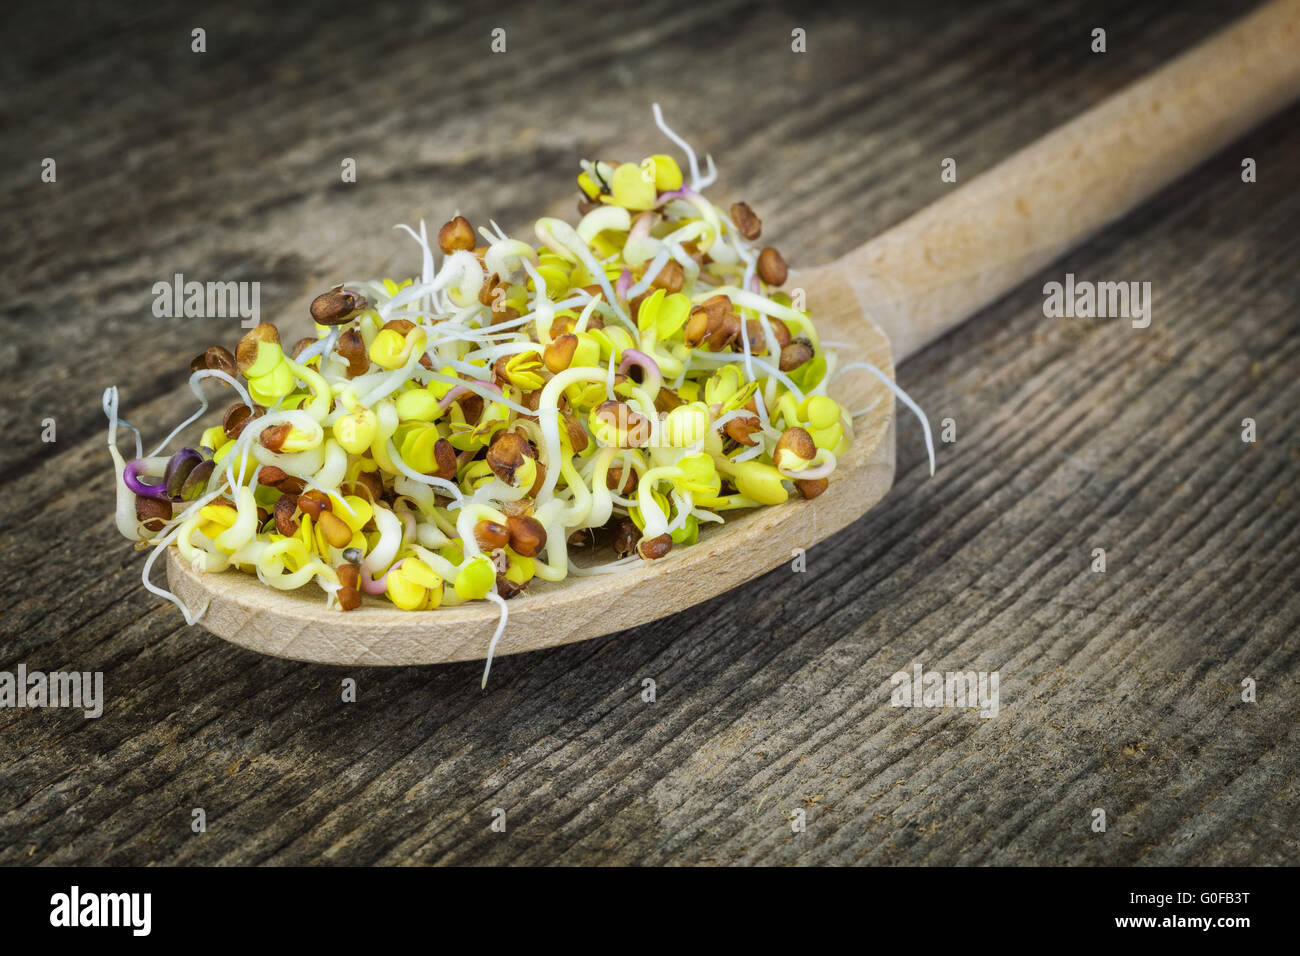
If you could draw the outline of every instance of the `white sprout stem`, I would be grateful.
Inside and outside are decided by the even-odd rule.
[[[233,377],[222,371],[215,369],[196,370],[190,377],[189,382],[191,390],[200,400],[200,408],[178,426],[151,452],[150,457],[157,456],[177,435],[201,416],[209,406],[209,400],[198,385],[201,380],[208,378],[216,378],[234,387],[250,410],[254,404],[246,391]]]
[[[495,588],[484,597],[499,606],[500,616],[492,638],[489,644],[481,685],[481,689],[485,689],[492,661],[497,644],[504,631],[509,615],[507,602],[496,592]]]
[[[365,397],[358,400],[360,405],[369,408],[373,406],[397,390],[410,376],[413,369],[418,365],[423,353],[416,352],[413,348],[406,362],[398,368],[387,373],[380,381]]]
[[[394,227],[405,231],[421,246],[422,254],[422,263],[421,276],[423,285],[431,285],[436,277],[435,263],[433,253],[428,241],[424,222],[421,219],[420,228],[420,234],[416,234],[410,226],[403,224]]]
[[[739,324],[742,342],[743,360],[745,366],[747,379],[754,382],[756,379],[753,368],[755,360],[751,350],[748,333],[748,321],[741,321]]]
[[[787,375],[771,364],[755,356],[751,356],[753,363],[780,382],[794,395],[797,402],[802,402],[805,396],[802,390],[790,380]],[[714,354],[697,350],[691,358],[721,364],[729,364],[734,360],[731,356]],[[757,379],[751,375],[749,381],[756,381]],[[755,393],[757,398],[759,393]]]
[[[671,253],[665,250],[658,253],[651,261],[647,267],[641,280],[629,288],[626,294],[629,301],[644,293],[651,285],[667,263]]]
[[[483,398],[485,402],[501,404],[510,409],[524,415],[535,415],[534,411],[508,399],[502,393],[493,391],[479,382],[472,380],[461,379],[449,376],[436,372],[427,372],[427,378],[455,386],[462,386]]]
[[[295,360],[301,365],[305,365],[311,360],[321,355],[331,355],[344,328],[343,326],[336,326],[324,337],[304,348]],[[322,374],[324,370],[324,363],[322,363]]]
[[[929,462],[930,476],[935,475],[935,454],[931,430],[928,419],[918,404],[887,375],[873,364],[863,361],[846,363],[838,370],[840,375],[854,369],[864,369],[869,371],[882,381],[915,415],[920,421],[923,428],[924,436]],[[857,412],[851,413],[851,417],[855,418],[869,410],[875,405]]]
[[[150,579],[152,568],[157,559],[167,546],[176,538],[188,519],[221,493],[221,488],[207,494],[193,502],[181,515],[173,519],[175,523],[168,533],[158,542],[145,562],[142,572],[142,584],[148,591],[175,604],[181,611],[188,625],[192,625],[198,621],[206,611],[206,607],[196,613],[191,611],[178,596],[169,590],[154,585]]]
[[[665,121],[659,104],[656,102],[651,105],[655,123],[663,133],[677,145],[686,154],[691,174],[691,189],[696,192],[700,186],[699,166],[695,152],[685,140],[668,127]]]
[[[560,474],[558,463],[562,453],[559,436],[558,397],[570,385],[580,382],[601,382],[605,380],[604,372],[597,369],[580,367],[567,369],[554,376],[543,389],[537,413],[542,427],[546,459],[543,463],[546,469],[543,485],[537,497],[538,503],[545,503],[552,496]],[[542,411],[547,411],[546,415],[542,416]]]
[[[464,498],[460,488],[445,479],[434,476],[425,475],[415,471],[402,458],[391,438],[387,442],[386,449],[393,465],[405,476],[414,481],[444,490],[458,501]]]
[[[579,257],[582,264],[601,286],[609,305],[618,319],[624,323],[635,333],[637,329],[635,324],[623,309],[608,278],[603,267],[595,259],[587,245],[570,225],[557,220],[558,225],[551,227],[551,233],[557,240]]]
[[[684,527],[693,510],[693,497],[688,493],[682,493],[674,490],[670,495],[677,508],[676,515],[669,524],[667,530],[670,534]]]
[[[134,457],[139,458],[143,457],[142,437],[139,429],[122,419],[118,417],[119,397],[117,386],[112,386],[106,389],[102,401],[102,408],[109,421],[108,445],[112,448],[116,448],[116,430],[119,425],[130,430],[134,433],[136,444],[136,453]]]

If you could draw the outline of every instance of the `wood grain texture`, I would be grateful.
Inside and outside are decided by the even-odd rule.
[[[1016,287],[1105,226],[1112,223],[1300,97],[1300,1],[1278,0],[1264,5],[996,165],[842,258],[847,276],[889,338],[899,362]]]
[[[898,377],[936,421],[953,417],[958,433],[929,480],[918,430],[900,423],[897,486],[866,518],[810,552],[806,574],[781,568],[721,598],[623,635],[498,661],[486,694],[478,691],[479,665],[351,671],[256,656],[190,627],[139,586],[139,561],[107,522],[111,481],[97,401],[106,384],[121,384],[127,417],[155,436],[191,404],[180,357],[239,333],[217,321],[153,319],[150,286],[170,276],[260,280],[267,318],[296,317],[328,278],[416,268],[410,245],[387,226],[455,210],[514,229],[540,213],[567,214],[574,157],[658,148],[645,106],[658,97],[672,124],[721,161],[717,199],[748,199],[792,264],[825,261],[943,195],[938,162],[951,155],[965,180],[1213,32],[1249,4],[1020,3],[878,6],[647,3],[464,15],[456,5],[315,8],[253,15],[233,8],[34,9],[14,19],[21,43],[0,63],[5,284],[0,457],[0,560],[10,583],[0,601],[0,668],[103,670],[109,701],[98,721],[64,710],[0,710],[0,863],[1296,863],[1300,819],[1296,472],[1300,467],[1299,111],[1276,118],[898,369]],[[1001,714],[890,708],[889,675],[919,659],[927,668],[1000,671]],[[1084,279],[1152,281],[1155,309],[1149,330],[1119,320],[1043,318],[1041,284],[1068,271]],[[788,53],[791,27],[808,30],[809,54]],[[208,54],[188,52],[192,27],[209,30]],[[509,52],[487,52],[492,27],[508,29]],[[358,183],[337,181],[342,157],[358,158]],[[39,183],[42,157],[58,158],[58,184]],[[1107,29],[1108,53],[1087,51],[1093,27]],[[340,704],[342,678],[358,680],[359,702]],[[190,834],[193,807],[206,808],[209,832]],[[1243,677],[1259,681],[1258,703],[1240,702]],[[1260,181],[1242,184],[1240,161],[1255,158]],[[507,810],[507,833],[488,830],[493,807]],[[45,416],[58,420],[57,443],[39,441]],[[1240,441],[1242,418],[1258,422],[1259,442]],[[1105,835],[1088,829],[1096,806],[1109,814]],[[1107,573],[1088,568],[1095,547],[1107,548]],[[787,814],[802,807],[808,830],[793,834]],[[642,679],[657,681],[657,702],[641,701]]]

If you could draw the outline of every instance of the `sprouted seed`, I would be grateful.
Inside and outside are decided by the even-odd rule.
[[[190,624],[202,615],[148,580],[153,563],[170,544],[196,573],[241,570],[282,591],[316,583],[331,608],[351,612],[370,595],[412,612],[485,599],[501,608],[483,677],[507,620],[507,603],[534,580],[630,571],[696,542],[701,524],[725,522],[724,513],[823,494],[852,439],[854,416],[826,393],[833,375],[860,368],[875,373],[923,421],[933,474],[933,449],[925,416],[884,373],[864,361],[838,366],[810,320],[779,287],[786,281],[786,261],[773,246],[756,247],[762,223],[745,202],[720,211],[700,191],[717,177],[711,156],[704,175],[694,151],[664,124],[656,104],[655,122],[686,153],[689,176],[665,153],[632,162],[583,161],[578,177],[580,218],[576,226],[552,217],[536,221],[533,240],[509,236],[495,224],[477,231],[459,214],[436,232],[401,226],[421,246],[422,268],[412,279],[344,281],[323,292],[310,306],[316,335],[287,346],[271,323],[256,326],[230,351],[213,345],[189,363],[200,408],[145,458],[138,431],[117,417],[117,388],[103,396],[117,487],[116,525],[126,537],[154,550],[144,567],[145,586],[179,606]],[[233,399],[219,424],[169,456],[164,449],[209,406],[202,386],[212,380]],[[117,447],[118,425],[136,434],[136,457],[126,462]],[[575,567],[568,551],[578,543],[609,560]]]

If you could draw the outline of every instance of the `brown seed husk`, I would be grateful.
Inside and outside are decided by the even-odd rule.
[[[340,587],[336,594],[341,609],[346,612],[354,610],[360,606],[361,602],[361,592],[355,587],[346,587]]]
[[[556,374],[565,370],[570,366],[579,341],[576,335],[566,332],[554,339],[546,349],[544,355],[544,364],[549,371]]]
[[[292,429],[290,423],[284,422],[279,424],[266,427],[259,433],[258,442],[264,447],[273,452],[279,452]]]
[[[773,451],[773,461],[780,462],[783,452],[789,452],[799,459],[806,462],[813,460],[817,452],[815,442],[806,430],[797,426],[792,426],[784,430]]]
[[[480,395],[472,393],[461,397],[455,401],[461,409],[467,424],[476,424],[483,413],[485,406],[484,399]]]
[[[729,312],[722,315],[715,326],[710,332],[706,347],[713,351],[720,351],[736,341],[740,334],[740,321],[738,316],[734,313]]]
[[[785,261],[776,249],[770,246],[763,249],[759,256],[757,264],[757,272],[762,281],[772,286],[779,286],[784,284],[788,275],[788,271]]]
[[[347,378],[351,379],[363,374],[369,370],[371,363],[364,341],[359,331],[355,328],[350,328],[341,334],[336,345],[337,352],[348,361],[348,368],[345,374]]]
[[[782,348],[779,361],[779,367],[781,371],[786,372],[792,371],[800,367],[813,357],[813,351],[807,343],[800,341],[794,341]]]
[[[743,202],[732,203],[729,212],[731,221],[743,237],[752,242],[761,236],[761,221],[748,204]]]
[[[235,358],[228,350],[220,346],[210,346],[193,359],[190,366],[192,371],[207,370],[219,370],[233,377],[238,371]]]
[[[313,489],[302,494],[297,500],[297,507],[316,522],[323,513],[332,511],[332,503],[326,494],[318,490]]]
[[[472,250],[475,245],[475,236],[471,223],[464,217],[458,215],[440,228],[437,239],[439,247],[444,254],[450,254],[456,251],[465,251]]]
[[[618,520],[614,528],[612,543],[617,558],[624,558],[634,553],[638,541],[640,537],[640,533],[635,524],[630,518],[623,518]]]
[[[683,340],[686,347],[695,348],[704,342],[710,330],[709,325],[710,317],[708,312],[701,304],[693,307],[683,328]]]
[[[639,555],[645,559],[654,560],[664,557],[671,551],[673,544],[670,534],[664,534],[651,538],[642,538],[636,549]]]
[[[335,548],[345,548],[352,539],[353,534],[349,526],[345,522],[330,511],[322,511],[317,520],[318,526],[327,542]]]
[[[501,310],[493,309],[490,325],[495,325],[513,321],[520,317],[520,312],[515,308],[508,306],[504,306]]]
[[[500,597],[505,600],[510,600],[523,592],[526,587],[526,583],[522,584],[517,583],[511,580],[503,573],[498,573],[496,580],[497,582],[497,592]]]
[[[675,408],[680,407],[686,403],[676,392],[671,389],[661,387],[655,397],[655,404],[656,410],[665,413],[670,412]]]
[[[510,540],[509,532],[506,526],[490,520],[479,520],[473,530],[475,539],[481,548],[488,550],[492,550],[504,547]]]
[[[284,480],[289,477],[286,472],[274,465],[264,465],[258,473],[258,483],[265,486],[276,487]]]
[[[285,492],[276,502],[273,509],[273,515],[277,531],[288,538],[297,533],[300,526],[294,515],[297,508],[298,497]]]
[[[260,323],[242,337],[237,345],[236,352],[236,364],[239,372],[243,374],[253,365],[256,360],[260,344],[264,342],[280,345],[280,339],[276,327],[269,323]]]
[[[565,424],[572,448],[575,454],[579,454],[588,447],[590,440],[586,430],[578,420],[568,413],[562,413],[562,417]]]
[[[352,563],[345,562],[335,568],[341,587],[356,589],[359,585],[360,579],[358,567]]]
[[[513,486],[516,471],[524,465],[526,459],[534,457],[526,439],[517,433],[502,431],[494,438],[487,451],[486,460],[493,474],[507,484]]]
[[[454,480],[458,464],[454,448],[446,438],[441,438],[434,444],[434,458],[438,469],[434,472],[434,476],[448,480]]]
[[[479,291],[479,302],[483,305],[492,308],[498,300],[496,293],[499,288],[501,294],[499,298],[503,300],[505,295],[506,287],[497,273],[492,273],[484,282]]]
[[[535,557],[545,548],[547,537],[544,527],[537,519],[530,516],[510,515],[507,520],[510,548],[523,557]]]
[[[152,533],[160,531],[171,518],[173,514],[173,508],[170,502],[138,494],[135,497],[135,511],[137,519],[141,522],[146,530]]]
[[[223,416],[222,426],[225,433],[232,440],[238,438],[252,415],[252,409],[242,402],[233,404],[228,408]]]
[[[358,293],[345,289],[340,285],[316,297],[311,304],[310,309],[313,320],[321,325],[341,325],[349,322],[368,307],[368,301]]]
[[[684,284],[684,273],[681,264],[670,258],[651,283],[650,289],[664,289],[668,295],[680,292]]]
[[[750,353],[756,355],[762,355],[767,353],[766,340],[761,323],[755,319],[750,319],[745,321],[745,332],[748,339]],[[738,340],[732,344],[739,351],[743,346],[743,340]]]
[[[595,414],[598,419],[615,429],[619,443],[618,447],[627,448],[643,447],[650,439],[652,431],[652,424],[649,419],[634,410],[631,406],[619,401],[605,401],[595,409]]]
[[[540,493],[541,489],[545,482],[546,474],[546,466],[539,460],[536,466],[536,478],[528,493],[531,497],[535,498]]]
[[[824,477],[819,479],[795,479],[794,484],[806,500],[817,497],[827,489],[829,482],[827,478]]]
[[[728,436],[740,444],[751,447],[757,444],[752,438],[752,434],[761,427],[760,422],[757,416],[751,417],[747,416],[732,419],[724,426],[724,430]]]
[[[290,351],[290,357],[297,360],[303,351],[310,346],[316,343],[319,339],[312,337],[303,337],[296,342]]]
[[[640,475],[633,468],[612,467],[606,473],[606,484],[609,489],[617,492],[624,497],[628,497],[636,491]]]

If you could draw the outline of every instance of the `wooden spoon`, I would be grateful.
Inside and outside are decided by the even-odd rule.
[[[854,344],[839,350],[842,362],[867,360],[892,377],[895,362],[912,354],[982,308],[1300,95],[1300,0],[1282,0],[1262,7],[1179,58],[1015,155],[884,234],[829,265],[794,275],[785,288],[802,287],[823,339]],[[855,439],[823,495],[730,517],[724,526],[707,526],[698,543],[626,573],[572,578],[562,583],[533,582],[524,595],[509,602],[509,623],[494,654],[500,656],[583,640],[645,623],[716,596],[792,558],[792,548],[807,548],[852,523],[888,491],[895,471],[895,405],[891,391],[869,374],[848,374],[834,395],[852,409],[875,407],[856,421]],[[168,575],[171,588],[190,608],[207,608],[201,624],[214,634],[253,650],[282,657],[343,665],[410,665],[484,658],[498,619],[497,606],[483,602],[426,612],[404,612],[375,597],[348,614],[326,609],[320,591],[279,592],[238,571],[197,575],[169,548]],[[1237,158],[1225,163],[1223,175],[1238,175]]]

